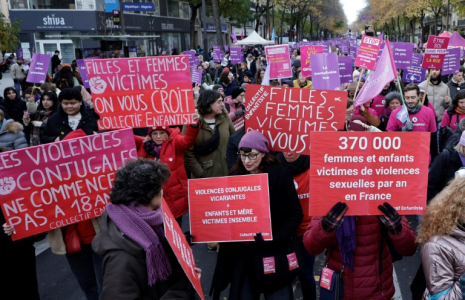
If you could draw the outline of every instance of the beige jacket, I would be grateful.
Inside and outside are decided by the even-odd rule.
[[[64,239],[61,228],[57,228],[48,232],[48,239],[52,253],[60,255],[64,255],[67,253],[65,244]],[[100,232],[100,227],[101,217],[97,217],[92,219],[91,220],[96,233]]]
[[[438,123],[441,123],[445,110],[450,107],[452,103],[452,99],[447,103],[445,103],[445,96],[448,96],[450,99],[450,92],[449,88],[446,84],[442,82],[438,85],[433,85],[430,81],[427,92],[428,101],[433,104],[437,115]],[[426,80],[418,85],[426,89]]]
[[[433,295],[445,290],[452,286],[452,289],[438,300],[451,300],[462,299],[462,295],[459,283],[460,276],[465,273],[465,231],[456,227],[451,234],[446,236],[433,236],[422,246],[421,253],[421,258],[426,281],[427,288],[422,299],[428,299],[428,294]]]
[[[12,79],[17,79],[21,80],[25,78],[26,76],[26,75],[23,70],[22,66],[21,66],[16,63],[11,66],[11,75]]]

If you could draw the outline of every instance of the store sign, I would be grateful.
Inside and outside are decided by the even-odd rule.
[[[119,5],[118,0],[105,0],[105,12],[110,12],[110,14],[113,10],[117,10],[119,9]]]
[[[17,11],[13,10],[9,12],[11,20],[18,19],[27,20],[27,22],[20,22],[20,31],[61,31],[65,30],[86,31],[93,31],[97,30],[97,16],[98,12],[90,13],[87,11],[80,11],[76,10],[70,11],[33,10],[29,11]]]
[[[155,10],[155,6],[154,3],[123,3],[123,11],[153,11]]]
[[[207,31],[216,31],[216,25],[214,24],[209,23],[205,24],[207,25]],[[223,24],[221,24],[221,30],[224,32],[228,31],[227,30],[227,25]]]

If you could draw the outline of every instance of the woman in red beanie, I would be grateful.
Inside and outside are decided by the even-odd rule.
[[[193,117],[197,124],[188,126],[184,137],[178,127],[172,128],[165,126],[150,127],[148,136],[145,140],[142,147],[138,148],[138,157],[153,159],[164,163],[168,165],[171,172],[168,182],[163,186],[164,197],[171,211],[181,226],[182,215],[186,213],[188,209],[187,184],[188,179],[184,165],[184,158],[182,154],[194,144],[197,138],[200,128],[198,121],[199,116],[196,112]]]

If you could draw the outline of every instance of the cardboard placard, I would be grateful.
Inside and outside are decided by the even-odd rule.
[[[112,186],[115,174],[118,168],[122,167],[127,160],[137,158],[137,153],[133,134],[131,128],[109,132],[6,152],[0,154],[0,204],[7,223],[15,227],[16,234],[12,234],[12,239],[16,240],[75,223],[100,216],[109,200],[109,192]]]
[[[312,132],[311,139],[317,142],[312,144],[311,155],[312,160],[310,174],[310,216],[325,216],[337,202],[346,203],[349,209],[345,215],[382,215],[377,206],[387,202],[393,206],[400,215],[411,215],[424,214],[426,207],[426,198],[428,175],[430,133],[411,132],[407,134],[400,132],[330,132],[326,133]]]
[[[195,111],[195,105],[193,97],[190,67],[188,57],[183,55],[165,56],[109,59],[85,60],[87,75],[92,93],[95,111],[99,114],[98,126],[100,130],[120,129],[129,127],[136,128],[191,124],[195,123],[192,118]]]
[[[443,65],[449,41],[449,37],[445,37],[431,36],[431,34],[428,38],[428,42],[426,46],[425,53],[423,60],[422,67],[424,69],[441,69]]]
[[[50,60],[50,55],[46,54],[42,54],[34,53],[33,54],[26,81],[32,83],[36,83],[41,84],[45,82],[49,66]]]
[[[292,77],[292,72],[290,60],[289,49],[288,45],[277,45],[273,46],[266,46],[265,49],[267,60],[268,66],[270,69],[270,79],[278,79],[283,78]]]
[[[188,181],[189,206],[191,235],[193,235],[192,242],[220,242],[253,241],[255,234],[261,232],[264,240],[272,240],[270,209],[269,204],[268,175],[264,174],[223,177],[200,179],[193,179]]]
[[[313,63],[313,74],[312,79],[314,89],[333,90],[340,90],[340,76],[339,71],[338,58],[336,53],[323,53],[319,54],[313,54],[310,56]]]
[[[364,35],[362,38],[357,54],[354,65],[358,67],[364,68],[370,70],[374,70],[377,57],[381,46],[382,40],[378,38]]]
[[[302,76],[307,77],[311,77],[312,75],[311,61],[310,56],[313,54],[317,54],[325,52],[323,46],[303,46],[300,48],[301,54],[301,68]]]
[[[195,270],[196,266],[194,257],[193,252],[186,239],[185,236],[176,220],[172,214],[166,201],[162,198],[162,203],[164,222],[164,228],[165,236],[183,270],[197,292],[201,299],[205,299],[203,293],[200,280],[200,275]]]
[[[444,63],[442,69],[442,75],[446,75],[453,74],[459,71],[461,66],[460,63],[460,59],[461,49],[459,48],[449,48],[451,49],[447,49],[447,52],[444,59]]]
[[[255,130],[261,131],[269,141],[270,149],[278,151],[306,154],[310,154],[309,135],[311,131],[336,131],[344,128],[346,106],[347,102],[347,92],[327,90],[318,90],[302,88],[289,88],[268,86],[248,85],[246,92],[246,100],[245,119],[246,131]]]
[[[413,46],[415,46],[411,43],[397,42],[391,44],[393,56],[395,63],[397,69],[405,69],[411,66],[412,64],[413,50]]]
[[[348,56],[339,56],[338,58],[338,62],[340,78],[340,83],[353,83],[352,58]]]

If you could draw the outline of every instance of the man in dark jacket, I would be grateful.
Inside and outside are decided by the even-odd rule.
[[[465,82],[463,78],[463,76],[465,72],[465,68],[461,67],[459,71],[453,74],[453,76],[449,82],[447,84],[448,88],[449,86],[451,100],[452,99],[453,101],[457,93],[461,90],[465,88]]]
[[[86,109],[80,91],[74,88],[69,88],[61,91],[59,98],[61,104],[57,112],[50,117],[41,136],[41,142],[44,144],[62,140],[66,135],[75,130],[82,129],[86,135],[93,135],[98,129],[96,120],[98,117],[92,109]]]
[[[52,73],[52,77],[55,72],[56,67],[61,64],[61,59],[59,57],[60,51],[58,50],[57,49],[52,57],[51,61]]]

